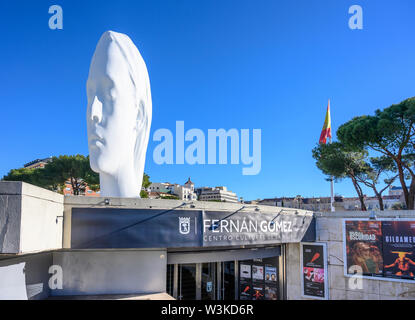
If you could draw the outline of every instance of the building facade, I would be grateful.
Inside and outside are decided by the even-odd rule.
[[[314,239],[312,213],[301,210],[285,210],[282,214],[279,208],[266,206],[246,207],[238,203],[194,202],[124,198],[103,198],[65,196],[24,183],[12,182],[0,182],[0,201],[7,199],[8,207],[0,213],[0,224],[9,234],[0,245],[0,279],[7,279],[0,282],[0,299],[44,299],[52,297],[66,299],[115,295],[119,298],[132,295],[136,297],[152,294],[164,294],[164,298],[173,298],[181,300],[277,300],[286,297],[285,264],[285,244]],[[62,287],[50,287],[50,267],[59,267],[62,271]]]
[[[403,194],[403,188],[400,186],[390,186],[389,189],[389,195],[394,196],[399,196]]]
[[[52,157],[48,157],[48,158],[41,159],[37,159],[32,161],[25,164],[24,163],[24,168],[31,169],[44,168],[46,164],[52,161]]]
[[[155,198],[165,198],[166,196],[157,197],[157,193],[164,194],[170,194],[176,196],[180,200],[189,201],[193,201],[197,200],[197,196],[195,192],[194,184],[189,177],[187,181],[183,185],[177,184],[172,184],[167,182],[165,183],[153,183],[147,188],[147,192],[151,195],[155,195]]]
[[[156,293],[160,299],[201,300],[274,300],[282,299],[415,300],[415,211],[382,211],[373,216],[370,212],[348,211],[325,213],[263,205],[247,206],[236,203],[194,202],[123,198],[108,198],[64,196],[26,183],[0,181],[0,203],[4,206],[0,213],[0,226],[6,236],[0,241],[0,299],[95,299],[101,296],[111,299],[148,297]],[[60,272],[50,273],[51,269],[60,271],[62,286],[50,286],[50,279],[58,277]]]
[[[220,187],[205,187],[197,188],[196,191],[198,198],[199,201],[208,201],[229,202],[235,203],[239,202],[238,199],[237,195],[233,192],[229,191],[226,187],[222,186]]]

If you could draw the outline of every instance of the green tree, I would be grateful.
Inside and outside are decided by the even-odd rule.
[[[90,167],[89,160],[89,156],[78,155],[80,154],[71,156],[62,155],[58,157],[52,157],[51,162],[47,163],[44,168],[29,169],[25,168],[17,169],[12,169],[7,175],[3,177],[3,180],[8,181],[22,181],[58,192],[63,193],[64,186],[66,181],[70,181],[74,195],[79,195],[84,193],[87,185],[92,190],[97,191],[100,189],[99,178],[99,174],[94,172]],[[149,175],[144,173],[142,187],[147,188],[151,184]],[[148,198],[148,193],[143,189],[140,193],[141,198]]]
[[[414,209],[415,187],[414,157],[415,143],[415,98],[410,98],[398,104],[395,104],[383,110],[376,110],[375,116],[364,116],[356,117],[339,127],[337,131],[337,136],[342,143],[350,148],[363,148],[370,149],[392,159],[394,161],[400,182],[403,189],[406,205],[408,209]],[[406,181],[409,178],[411,182],[408,189]]]
[[[151,183],[149,175],[148,175],[145,173],[143,174],[142,187],[147,188],[151,185]]]
[[[149,195],[147,191],[143,190],[141,190],[140,193],[140,197],[143,198],[149,198]]]
[[[25,168],[12,170],[2,179],[8,181],[22,181],[55,191],[62,192],[65,182],[69,180],[73,190],[74,195],[78,195],[84,193],[87,184],[92,190],[99,190],[99,175],[91,170],[89,163],[89,158],[82,155],[69,156],[63,155],[58,157],[52,157],[52,161],[46,164],[44,168],[28,169]]]
[[[380,210],[384,210],[384,206],[382,197],[382,193],[395,181],[398,176],[396,173],[396,167],[394,162],[391,158],[384,156],[379,157],[371,157],[369,161],[363,165],[363,169],[356,177],[357,181],[362,183],[373,190],[375,195],[378,199],[379,205]],[[382,177],[386,175],[388,176],[382,181],[386,184],[382,189],[378,189],[377,185],[378,185]]]
[[[355,149],[353,150],[346,147],[340,142],[334,142],[330,144],[320,144],[312,150],[313,157],[316,161],[316,165],[327,176],[329,181],[332,177],[337,181],[341,180],[345,178],[350,178],[358,195],[362,211],[367,211],[364,201],[364,195],[358,180],[358,176],[361,175],[365,168],[366,163],[365,160],[367,153],[364,149]]]
[[[145,173],[143,175],[142,186],[143,188],[147,188],[151,185],[150,176]],[[143,198],[149,198],[148,192],[145,190],[141,190],[140,193],[140,197]]]
[[[69,156],[64,155],[57,157],[53,157],[51,162],[48,163],[43,170],[44,177],[46,182],[49,186],[64,185],[66,181],[70,181],[74,195],[79,195],[84,193],[87,185],[93,190],[97,190],[99,187],[99,175],[91,170],[89,162],[89,157],[77,154],[79,155]]]
[[[7,181],[23,181],[34,185],[41,186],[42,186],[42,183],[38,180],[40,180],[41,176],[38,171],[38,169],[22,168],[18,169],[14,169],[10,170],[10,172],[2,178],[2,180]]]

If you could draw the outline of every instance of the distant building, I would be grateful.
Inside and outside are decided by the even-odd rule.
[[[298,208],[307,210],[318,211],[331,211],[331,197],[322,197],[304,198],[299,195],[295,197],[286,197],[266,199],[260,200],[257,204],[264,205],[268,205],[281,207]]]
[[[331,211],[331,197],[322,197],[304,198],[299,195],[295,197],[288,197],[264,199],[257,202],[258,204],[282,207],[295,208],[314,211],[325,212]],[[347,211],[356,211],[361,209],[360,201],[358,197],[351,197],[335,196],[334,199],[335,200],[334,205],[336,210]],[[391,209],[396,205],[402,205],[402,197],[399,195],[387,195],[382,197],[385,210]],[[364,200],[367,210],[379,210],[379,202],[377,197],[369,197],[365,196]]]
[[[196,189],[196,193],[198,196],[198,200],[203,201],[210,201],[231,202],[235,203],[239,202],[237,196],[234,192],[228,191],[226,187],[222,186],[218,187],[204,187],[198,188]]]
[[[403,188],[400,186],[390,186],[389,189],[389,194],[390,196],[394,196],[398,195],[399,196],[403,194]]]
[[[160,183],[156,182],[155,183],[151,183],[149,187],[147,189],[148,192],[155,192],[170,193],[172,192],[173,184],[167,183],[169,182],[164,183]]]
[[[184,185],[182,185],[174,184],[172,188],[172,193],[176,195],[182,200],[193,201],[197,200],[197,196],[195,192],[194,184],[189,177],[187,181]]]
[[[259,199],[255,200],[251,200],[243,201],[242,197],[241,199],[241,203],[249,204],[254,205],[260,204],[258,203],[262,200]]]
[[[52,161],[52,157],[47,157],[49,158],[41,159],[37,159],[32,161],[25,164],[24,163],[24,168],[30,169],[43,168],[44,168],[46,164]]]
[[[156,197],[158,192],[160,194],[160,198],[166,197],[161,194],[168,194],[177,196],[180,200],[191,201],[197,200],[197,196],[195,192],[194,184],[189,177],[187,181],[184,185],[176,184],[172,184],[167,182],[165,183],[152,183],[147,189],[148,192],[154,194]]]
[[[160,192],[148,192],[148,195],[150,199],[173,199],[177,196],[170,194],[172,193]]]
[[[339,207],[344,210],[360,210],[361,206],[360,201],[358,197],[350,197],[348,198],[343,198],[341,204]],[[402,204],[400,195],[385,195],[387,196],[382,196],[384,208],[385,210],[392,209],[394,205],[398,205]],[[364,200],[367,210],[378,210],[380,209],[379,205],[379,201],[377,197],[370,197],[364,196]]]

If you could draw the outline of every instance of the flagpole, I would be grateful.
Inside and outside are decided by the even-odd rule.
[[[334,180],[332,175],[331,177],[331,212],[335,212],[334,201]],[[329,141],[330,145],[332,142],[332,136],[330,133]],[[330,121],[330,131],[331,129],[331,119]],[[330,107],[330,98],[328,103],[329,105]]]
[[[324,123],[323,128],[320,135],[319,144],[326,144],[327,142],[327,138],[329,138],[329,144],[333,143],[332,142],[331,126],[330,105],[330,100],[329,98],[328,102],[325,120]],[[330,206],[331,212],[335,212],[334,201],[335,203],[334,196],[334,181],[333,176],[330,176],[331,187],[331,191]]]
[[[333,176],[331,176],[331,204],[331,212],[335,212],[334,201],[334,187]],[[329,143],[331,144],[332,142],[332,138],[330,137]]]

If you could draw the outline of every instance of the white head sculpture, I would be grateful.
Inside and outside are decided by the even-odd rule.
[[[101,196],[118,197],[139,197],[141,188],[147,147],[152,116],[152,104],[149,77],[145,63],[135,45],[127,35],[107,30],[100,38],[91,62],[87,84],[87,95],[88,99],[87,114],[87,124],[88,142],[91,168],[100,175]]]

